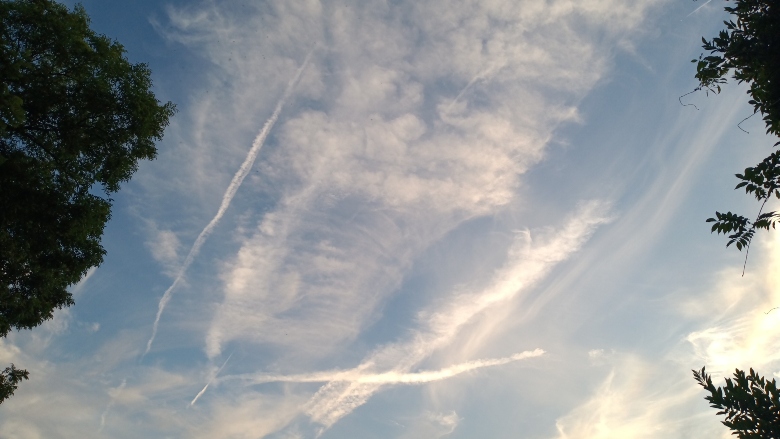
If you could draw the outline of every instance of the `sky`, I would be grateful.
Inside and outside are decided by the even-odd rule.
[[[685,94],[696,88],[694,59],[701,53],[701,37],[715,35],[722,26],[724,1],[524,0],[382,1],[84,0],[94,30],[121,41],[130,60],[150,65],[157,97],[178,105],[155,159],[145,163],[117,195],[103,239],[106,261],[71,288],[76,304],[34,330],[15,332],[0,341],[0,363],[29,369],[31,376],[0,409],[2,438],[418,438],[649,439],[730,437],[690,374],[705,365],[718,382],[736,368],[751,368],[768,377],[780,376],[780,310],[780,234],[759,233],[742,276],[744,256],[704,223],[717,210],[754,214],[760,206],[736,190],[733,174],[759,162],[772,148],[759,117],[739,122],[751,114],[743,86],[731,84],[719,95]]]

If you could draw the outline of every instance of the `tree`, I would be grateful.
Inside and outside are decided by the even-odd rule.
[[[746,82],[749,86],[749,103],[754,107],[753,115],[760,113],[765,123],[767,134],[780,136],[780,3],[775,0],[733,0],[734,6],[724,8],[736,18],[725,22],[726,28],[710,41],[702,38],[703,48],[710,53],[692,61],[697,65],[696,78],[700,81],[697,89],[718,94],[729,74],[739,83]],[[741,439],[780,438],[780,397],[775,380],[769,381],[758,375],[751,367],[749,375],[737,368],[732,379],[727,378],[725,388],[715,387],[703,368],[699,371],[693,370],[694,379],[710,394],[704,398],[726,418],[723,423]],[[735,189],[744,188],[747,194],[754,196],[761,204],[756,218],[752,221],[746,217],[729,212],[724,213],[716,212],[716,216],[707,220],[714,223],[710,231],[729,235],[727,245],[734,244],[740,250],[745,249],[747,253],[756,230],[774,228],[780,217],[778,211],[763,212],[766,203],[773,197],[780,198],[780,151],[775,151],[756,166],[746,168],[743,173],[735,175],[740,180]]]
[[[780,4],[773,0],[733,0],[734,6],[724,9],[736,18],[725,22],[726,28],[711,40],[702,39],[704,50],[709,51],[709,56],[702,55],[693,61],[697,66],[696,78],[700,81],[696,90],[719,93],[721,84],[727,83],[726,77],[730,75],[739,83],[745,82],[749,84],[749,103],[754,107],[753,115],[760,113],[765,123],[767,134],[780,135]],[[747,194],[754,196],[761,204],[755,220],[730,212],[716,212],[716,216],[707,220],[714,223],[710,231],[728,235],[727,246],[734,244],[740,250],[745,249],[747,253],[756,230],[774,228],[780,216],[776,211],[762,212],[766,204],[773,196],[780,199],[780,151],[775,151],[754,167],[749,167],[735,177],[742,181],[734,189],[744,188]]]
[[[160,140],[176,107],[171,103],[161,104],[150,90],[152,84],[148,65],[129,63],[122,45],[92,31],[84,8],[78,5],[72,10],[51,0],[0,0],[0,195],[0,336],[6,336],[11,329],[30,329],[52,317],[54,309],[73,305],[73,299],[67,288],[80,280],[89,269],[100,264],[105,253],[100,241],[105,226],[110,217],[112,196],[137,170],[139,160],[156,157],[155,141]],[[0,401],[10,395],[27,373],[11,367],[0,373]]]
[[[694,377],[699,384],[711,394],[704,398],[710,402],[711,407],[719,409],[718,415],[726,415],[726,419],[722,423],[728,427],[741,439],[755,439],[780,438],[780,394],[775,380],[769,381],[758,375],[751,367],[749,375],[737,368],[733,380],[726,377],[726,384],[724,388],[714,386],[711,377],[705,373],[704,366],[700,371],[692,370]]]

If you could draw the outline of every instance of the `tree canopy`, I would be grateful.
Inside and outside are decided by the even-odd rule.
[[[733,6],[726,6],[725,10],[733,16],[732,20],[724,21],[726,28],[710,41],[702,37],[703,47],[710,54],[693,60],[697,67],[696,79],[700,82],[698,88],[718,93],[730,74],[738,83],[749,84],[748,96],[755,114],[762,114],[767,134],[780,136],[780,4],[773,0],[733,0]],[[727,234],[729,239],[727,246],[733,244],[740,250],[748,249],[756,230],[774,228],[780,216],[777,211],[763,212],[766,203],[773,197],[780,198],[780,151],[775,151],[754,167],[749,167],[735,176],[740,180],[735,189],[742,188],[761,203],[757,216],[754,220],[731,212],[716,212],[716,217],[706,220],[713,223],[712,232]]]
[[[147,65],[128,62],[122,45],[91,30],[89,18],[82,6],[76,6],[73,11],[51,0],[0,0],[0,191],[0,337],[15,329],[33,328],[52,316],[54,309],[72,305],[73,299],[67,288],[80,280],[89,269],[101,263],[105,252],[100,242],[103,230],[110,217],[112,196],[137,170],[139,160],[156,157],[155,141],[159,141],[176,107],[171,103],[161,104],[152,92],[151,73]],[[19,371],[6,369],[0,376],[0,388],[21,381]]]

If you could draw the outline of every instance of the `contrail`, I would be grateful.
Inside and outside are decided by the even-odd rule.
[[[245,380],[253,385],[258,384],[277,382],[306,383],[331,382],[346,382],[358,384],[398,385],[407,384],[422,384],[445,379],[481,368],[502,365],[528,358],[543,356],[545,351],[541,349],[536,349],[532,351],[525,351],[505,358],[476,360],[433,371],[407,372],[394,371],[379,373],[366,373],[355,369],[344,371],[331,371],[306,374],[280,375],[250,374],[226,376],[216,381],[221,382],[231,380]]]
[[[231,353],[220,368],[214,374],[209,380],[202,390],[198,393],[192,401],[191,400],[190,406],[193,406],[198,399],[203,395],[211,383],[219,374],[226,365],[232,356],[232,353]]]
[[[427,327],[422,329],[407,342],[389,345],[363,360],[364,370],[370,367],[405,374],[435,351],[451,345],[466,324],[483,311],[514,299],[544,278],[554,266],[579,250],[599,225],[611,221],[605,213],[610,210],[608,203],[593,201],[581,206],[560,232],[550,240],[543,240],[541,245],[532,246],[526,236],[518,235],[509,250],[507,262],[495,275],[491,285],[474,294],[458,296],[445,308],[422,315]],[[366,402],[386,384],[388,376],[368,377],[361,382],[338,380],[330,381],[319,389],[306,405],[305,412],[313,422],[323,425],[324,431]],[[413,384],[425,380],[453,376],[469,366],[459,365],[439,371],[440,375],[427,372],[396,377],[400,383]],[[540,350],[531,353],[542,355]],[[383,363],[391,366],[382,367]],[[372,366],[378,362],[380,366]]]
[[[495,64],[476,74],[458,94],[446,108],[445,112],[448,113],[452,108],[471,87],[479,81],[483,80],[491,75],[502,67]]]
[[[142,358],[149,352],[156,335],[160,319],[165,307],[171,298],[172,293],[199,252],[206,240],[223,216],[243,181],[248,174],[264,143],[271,129],[276,122],[282,109],[300,78],[317,46],[308,53],[304,61],[288,84],[282,97],[278,102],[274,111],[271,116],[266,122],[256,137],[246,158],[239,169],[235,174],[224,195],[217,213],[197,237],[175,279],[171,285],[165,292],[158,305],[158,311],[153,326],[152,335],[148,341],[147,346]]]
[[[445,111],[447,114],[452,108],[460,99],[465,93],[467,91],[479,80],[481,80],[484,76],[484,72],[480,72],[471,79],[467,84],[452,101],[448,106]]]
[[[701,9],[712,1],[713,0],[708,0],[700,6],[686,16],[686,18],[692,15]]]
[[[100,426],[98,432],[102,432],[103,428],[104,428],[107,415],[113,406],[115,402],[116,396],[117,398],[126,385],[126,380],[125,378],[117,389],[116,393],[110,400],[102,414],[101,413]]]

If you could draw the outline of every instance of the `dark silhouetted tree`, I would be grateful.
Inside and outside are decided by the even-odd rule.
[[[712,407],[718,409],[718,415],[725,415],[726,419],[721,422],[728,427],[741,439],[780,439],[780,395],[775,380],[769,381],[762,377],[757,375],[751,367],[749,375],[737,368],[732,379],[727,377],[725,387],[715,387],[710,376],[706,374],[704,366],[700,371],[693,370],[694,379],[711,395],[705,397]]]
[[[780,3],[774,0],[735,0],[724,9],[732,15],[732,19],[724,22],[727,27],[711,40],[702,39],[703,48],[710,53],[693,60],[697,67],[696,77],[699,81],[698,90],[719,93],[728,76],[740,83],[748,83],[749,104],[753,106],[754,114],[761,114],[765,123],[767,134],[780,136]],[[756,230],[774,228],[780,217],[780,213],[774,211],[764,212],[765,204],[773,197],[780,198],[780,151],[775,151],[754,167],[749,167],[735,177],[741,180],[736,189],[742,188],[761,203],[757,217],[753,220],[731,212],[716,212],[716,217],[706,220],[713,223],[711,231],[728,235],[727,246],[733,244],[740,250],[744,248],[747,252]]]
[[[703,47],[710,54],[693,61],[697,66],[698,89],[718,94],[730,75],[736,82],[749,84],[749,102],[753,107],[753,114],[762,114],[767,134],[780,136],[780,3],[776,0],[735,0],[724,9],[732,15],[732,19],[724,22],[726,28],[710,41],[702,37]],[[733,379],[727,378],[725,387],[715,387],[703,367],[700,371],[693,370],[694,378],[710,395],[704,398],[726,418],[723,423],[741,439],[780,439],[780,397],[775,380],[769,381],[759,375],[751,368],[749,375],[737,368]],[[773,197],[780,198],[780,151],[775,151],[754,167],[749,167],[735,176],[740,180],[735,189],[743,188],[761,204],[755,220],[730,212],[716,212],[716,217],[706,220],[713,223],[711,231],[728,235],[727,246],[734,244],[740,250],[745,249],[747,254],[756,230],[775,228],[780,215],[777,211],[764,212],[765,205]]]
[[[0,337],[14,329],[33,328],[52,316],[54,309],[72,305],[73,299],[67,288],[80,280],[90,268],[101,264],[105,252],[100,242],[104,228],[110,217],[112,194],[137,171],[138,161],[156,157],[155,141],[160,140],[175,109],[172,103],[161,104],[151,91],[150,69],[144,64],[132,64],[125,57],[122,45],[92,31],[85,10],[79,5],[72,10],[51,0],[0,0],[0,180]],[[10,367],[0,374],[0,401],[11,395],[19,382],[27,377],[27,372]]]

